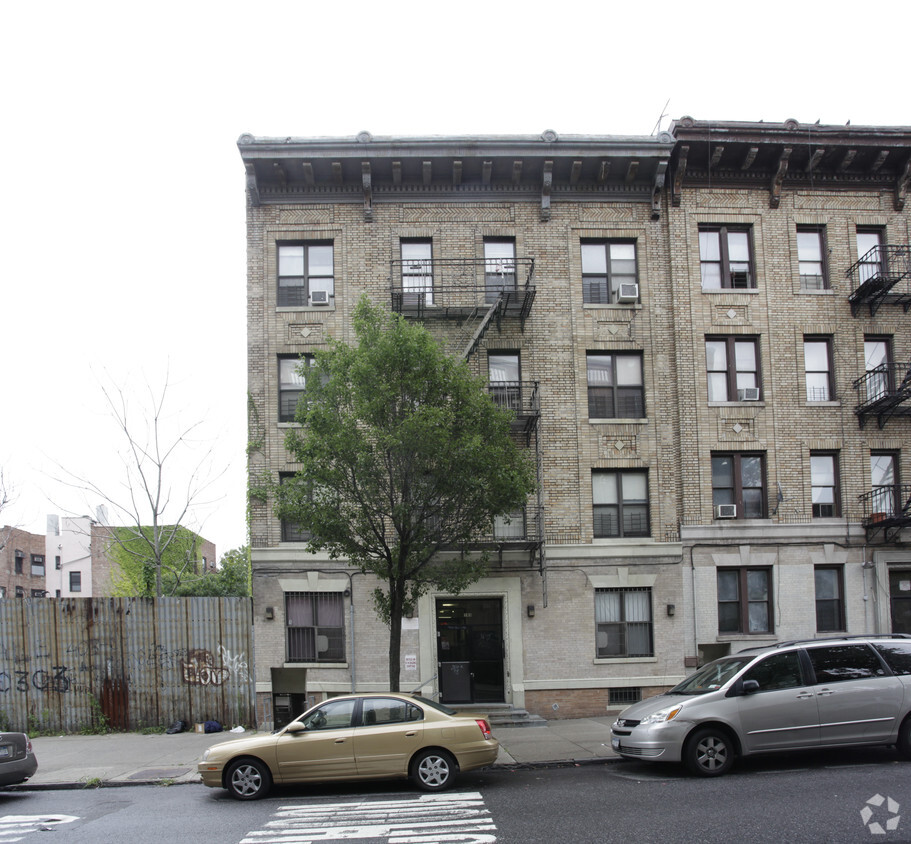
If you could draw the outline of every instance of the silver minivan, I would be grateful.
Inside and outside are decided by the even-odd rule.
[[[786,750],[825,748],[856,745],[895,745],[902,757],[911,759],[911,637],[894,635],[798,641],[742,651],[708,663],[671,690],[626,708],[612,726],[612,749],[621,756],[641,760],[683,762],[690,771],[701,776],[717,776],[728,772],[735,757]]]

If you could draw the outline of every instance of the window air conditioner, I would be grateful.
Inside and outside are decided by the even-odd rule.
[[[714,509],[715,518],[720,519],[734,519],[737,515],[737,508],[735,504],[723,504],[721,505],[716,505]]]
[[[639,298],[639,288],[637,283],[622,283],[619,285],[617,298],[618,302],[624,303],[637,302]]]
[[[739,401],[760,401],[760,388],[744,388],[738,389],[738,397]]]
[[[328,291],[322,290],[315,290],[310,292],[310,305],[329,305],[329,295]]]

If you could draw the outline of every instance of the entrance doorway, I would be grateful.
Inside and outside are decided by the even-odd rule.
[[[441,598],[436,601],[437,636],[438,644],[438,669],[441,701],[445,703],[502,703],[505,699],[503,624],[501,599],[465,599]]]
[[[889,578],[891,613],[891,625],[893,633],[906,633],[911,634],[911,570],[890,570]]]

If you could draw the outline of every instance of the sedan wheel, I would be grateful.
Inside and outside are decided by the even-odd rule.
[[[723,731],[707,728],[698,731],[692,735],[687,744],[684,756],[684,761],[688,769],[695,774],[708,777],[721,775],[727,772],[733,764],[734,750],[732,742]]]
[[[271,776],[269,770],[261,761],[251,759],[234,762],[229,768],[226,779],[226,783],[229,794],[237,800],[252,800],[261,798],[271,789]]]
[[[418,787],[427,791],[438,791],[443,790],[450,786],[455,778],[457,767],[453,758],[444,751],[435,751],[427,750],[417,755],[412,764],[412,778]]]

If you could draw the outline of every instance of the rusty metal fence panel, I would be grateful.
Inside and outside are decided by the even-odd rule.
[[[65,732],[95,731],[106,725],[114,729],[129,730],[166,725],[178,719],[193,723],[214,719],[226,727],[255,723],[253,671],[247,662],[253,657],[252,601],[248,598],[18,598],[0,600],[0,729]]]

